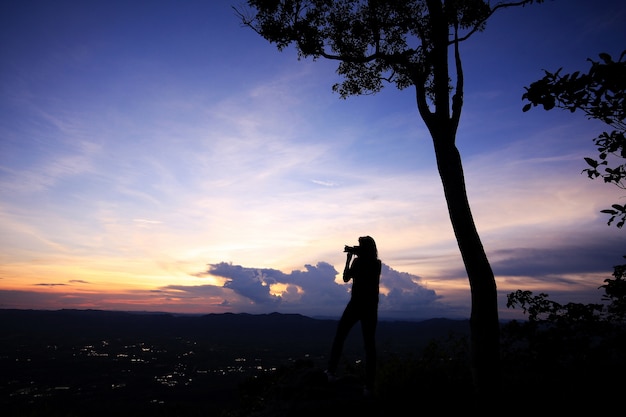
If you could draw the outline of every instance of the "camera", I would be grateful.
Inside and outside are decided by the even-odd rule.
[[[358,246],[354,246],[354,247],[346,245],[344,247],[344,251],[353,255],[357,255],[358,256],[360,249],[360,247]]]

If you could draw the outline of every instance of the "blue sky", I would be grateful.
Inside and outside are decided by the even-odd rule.
[[[279,51],[239,22],[228,1],[91,1],[21,1],[0,5],[0,300],[0,308],[86,308],[188,312],[279,312],[338,317],[350,295],[339,276],[345,260],[343,244],[356,244],[360,235],[374,236],[383,264],[380,317],[416,318],[469,316],[469,286],[449,221],[430,138],[417,112],[413,90],[387,88],[375,96],[340,99],[330,88],[338,80],[335,62],[298,60],[294,50]],[[588,70],[587,60],[605,52],[617,57],[626,46],[626,4],[616,0],[582,1],[554,0],[541,5],[506,10],[493,17],[486,29],[462,45],[466,90],[458,139],[475,221],[496,276],[502,318],[519,317],[519,311],[505,309],[506,294],[519,289],[548,293],[555,301],[598,302],[602,294],[598,288],[625,256],[624,231],[606,225],[607,217],[598,211],[625,197],[618,188],[585,178],[583,156],[595,156],[592,139],[606,128],[599,123],[561,110],[521,112],[523,88],[543,75],[542,69]]]

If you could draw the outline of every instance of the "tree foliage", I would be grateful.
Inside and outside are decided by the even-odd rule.
[[[563,305],[547,298],[549,294],[543,293],[534,296],[531,291],[523,290],[518,290],[507,295],[507,308],[514,308],[519,305],[525,315],[526,313],[530,322],[538,322],[543,321],[553,323],[562,323],[569,324],[579,322],[586,322],[595,321],[600,319],[600,314],[603,310],[603,304],[596,304],[568,303]]]
[[[626,264],[622,264],[620,265],[614,266],[613,279],[608,279],[604,280],[605,284],[600,287],[604,289],[605,293],[602,300],[609,302],[606,313],[607,315],[607,319],[614,322],[626,323]]]
[[[620,325],[626,322],[626,263],[613,266],[612,278],[605,279],[604,284],[599,287],[605,291],[602,300],[609,303],[594,303],[586,304],[570,302],[564,305],[549,299],[547,294],[543,292],[535,296],[531,291],[523,290],[518,290],[507,295],[507,308],[521,308],[523,313],[528,316],[528,321],[537,323],[541,322],[554,324],[559,323],[567,325],[584,322],[588,323],[604,321]]]
[[[587,60],[592,64],[587,74],[578,72],[561,75],[562,68],[552,73],[545,70],[545,76],[528,87],[522,97],[529,102],[523,106],[523,111],[527,111],[533,107],[540,105],[547,111],[556,107],[574,112],[580,109],[588,118],[599,120],[610,126],[613,130],[602,133],[593,140],[598,152],[598,158],[584,158],[589,167],[582,171],[591,179],[602,178],[605,183],[613,184],[622,189],[626,189],[626,138],[626,50],[615,61],[609,54],[601,53],[598,61]],[[609,226],[615,221],[619,229],[626,223],[626,205],[613,204],[611,209],[602,210],[602,212],[611,215],[608,221]]]
[[[543,0],[531,0],[512,2],[499,2],[494,5],[482,0],[410,0],[404,1],[374,0],[249,0],[248,4],[254,11],[236,9],[244,25],[250,27],[281,50],[292,44],[296,47],[299,57],[323,58],[339,61],[337,72],[343,78],[342,82],[334,85],[332,89],[345,98],[349,96],[378,93],[386,83],[394,84],[399,90],[412,86],[423,87],[432,94],[434,70],[433,56],[436,52],[436,29],[440,27],[452,28],[454,36],[446,42],[451,45],[468,39],[473,33],[484,30],[488,18],[499,9],[543,2]],[[437,8],[441,13],[431,13]]]
[[[507,295],[507,307],[512,308],[521,307],[528,320],[521,322],[514,320],[503,325],[503,356],[505,365],[509,370],[518,369],[520,375],[540,375],[549,385],[544,388],[564,393],[566,398],[570,398],[573,392],[592,396],[591,391],[597,391],[597,395],[603,395],[598,381],[614,379],[626,369],[626,361],[623,353],[626,348],[626,264],[614,266],[613,278],[608,278],[600,288],[604,289],[603,303],[571,303],[561,304],[549,299],[546,293],[535,295],[529,291],[518,290]],[[538,378],[531,378],[528,382],[536,389]]]

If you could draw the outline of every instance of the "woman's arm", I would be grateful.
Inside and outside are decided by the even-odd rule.
[[[353,255],[352,253],[348,253],[343,273],[343,281],[347,283],[350,279],[351,278],[350,263]]]

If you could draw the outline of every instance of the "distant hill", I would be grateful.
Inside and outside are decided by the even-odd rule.
[[[297,415],[330,415],[331,410],[348,416],[352,406],[358,404],[363,414],[369,415],[369,406],[362,403],[362,386],[358,376],[363,350],[360,326],[355,326],[344,345],[344,377],[339,384],[330,387],[323,372],[338,320],[313,318],[296,314],[211,314],[199,316],[162,313],[143,313],[89,310],[0,310],[0,408],[3,416],[46,415],[66,416],[78,415],[126,417],[199,415],[248,416],[228,411],[245,410],[251,405],[265,409],[258,417],[277,416],[275,407],[292,404]],[[388,369],[395,369],[393,364],[417,354],[433,339],[446,338],[451,334],[463,336],[469,333],[468,321],[437,319],[418,322],[402,321],[379,321],[377,333],[379,357],[390,359]],[[299,392],[296,398],[287,393],[295,388]]]
[[[272,313],[268,314],[223,313],[198,316],[163,313],[144,313],[92,310],[25,310],[3,309],[0,313],[0,338],[5,340],[23,337],[45,339],[50,342],[66,341],[71,339],[110,338],[136,338],[153,339],[190,338],[204,342],[214,342],[223,345],[254,349],[270,347],[282,350],[291,348],[295,350],[303,349],[315,353],[326,353],[334,335],[338,320],[326,319],[317,319],[297,314]],[[434,338],[443,338],[452,333],[459,335],[469,334],[469,320],[431,319],[417,322],[409,321],[379,321],[377,331],[378,344],[382,350],[412,350],[423,347]],[[360,325],[356,324],[346,344],[347,348],[361,349]]]

